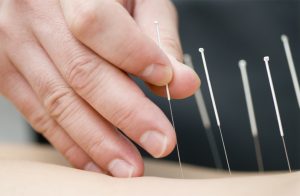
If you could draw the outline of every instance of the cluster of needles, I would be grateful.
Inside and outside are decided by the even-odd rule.
[[[258,168],[260,172],[264,171],[263,161],[261,149],[259,140],[258,135],[258,131],[257,126],[250,87],[247,70],[247,63],[244,59],[239,61],[239,66],[241,73],[243,85],[247,107],[248,113],[254,144],[257,162]],[[286,145],[282,123],[280,114],[276,95],[275,91],[272,77],[269,64],[270,58],[267,56],[263,58],[266,69],[270,87],[278,125],[283,146],[286,161],[289,172],[292,171],[289,158],[288,151]],[[289,67],[290,72],[294,87],[299,107],[300,109],[300,92],[299,83],[291,51],[287,36],[282,34],[281,38],[284,48]],[[219,117],[212,88],[205,57],[203,47],[198,50],[201,54],[205,72],[210,94],[217,123],[222,141],[224,151],[229,173],[231,174],[231,171],[225,144],[221,129]]]
[[[264,171],[264,167],[262,154],[258,135],[258,131],[252,97],[250,87],[247,70],[247,63],[244,59],[239,61],[239,66],[241,74],[246,103],[254,145],[256,156],[257,165],[260,172]],[[205,129],[216,168],[221,169],[223,168],[221,159],[220,155],[218,151],[216,142],[212,132],[211,124],[204,99],[201,90],[198,90],[195,94],[195,98],[203,125]],[[226,161],[228,171],[231,176],[231,169],[228,157],[228,155],[223,135],[218,111],[207,66],[206,60],[203,47],[198,50],[201,54],[210,96],[219,132],[221,139]],[[285,154],[285,156],[289,172],[292,172],[291,167],[287,149],[285,141],[283,128],[275,91],[271,73],[269,64],[270,58],[267,56],[263,58],[266,68],[273,101],[280,133]],[[298,103],[300,109],[300,90],[299,83],[287,36],[283,34],[281,38],[284,48],[296,95]],[[172,108],[171,97],[169,89],[169,85],[166,85],[166,91],[169,107],[172,123],[175,132],[176,131],[175,126],[174,117]],[[178,142],[176,146],[181,176],[183,179],[184,177]],[[158,21],[153,22],[156,26],[157,40],[159,47],[161,47],[160,30]],[[192,61],[191,55],[184,55],[184,62],[192,68],[194,68]]]

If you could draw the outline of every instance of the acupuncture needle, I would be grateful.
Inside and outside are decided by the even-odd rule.
[[[281,37],[281,41],[282,40],[285,52],[288,63],[289,68],[293,83],[293,84],[297,99],[299,108],[300,108],[300,91],[299,82],[296,71],[295,66],[292,55],[291,51],[288,37],[286,35],[282,35]]]
[[[256,157],[258,168],[258,169],[260,172],[264,171],[263,161],[260,144],[259,140],[258,133],[257,125],[255,115],[250,87],[249,82],[247,70],[247,62],[244,60],[240,60],[239,62],[239,66],[241,73],[243,85],[248,113],[251,129],[252,134],[253,138],[255,151],[256,153]]]
[[[289,158],[287,150],[285,141],[284,136],[283,128],[279,111],[277,100],[275,92],[272,78],[270,70],[269,63],[270,58],[267,56],[265,57],[264,58],[265,64],[268,76],[270,86],[273,100],[276,113],[279,129],[283,145],[285,154],[288,167],[289,171],[290,173],[291,171],[291,170]]]
[[[201,89],[198,89],[195,94],[195,98],[198,109],[202,123],[206,132],[206,136],[207,136],[210,148],[216,168],[218,169],[222,169],[223,168],[220,156],[213,132],[212,133],[211,123],[206,106],[203,95]],[[194,69],[194,64],[193,66],[192,58],[189,54],[185,54],[184,57],[184,63]]]
[[[171,97],[168,83],[166,86],[166,91],[169,107],[172,123],[175,133],[176,133],[175,123],[174,118],[172,106],[171,99]],[[182,165],[180,153],[179,148],[178,139],[177,142],[176,147],[177,153],[179,164],[181,176],[181,178],[184,178],[184,175]],[[157,38],[157,42],[159,47],[162,48],[160,32],[160,28],[159,23],[158,21],[154,21],[154,23],[156,27]]]
[[[207,67],[206,59],[205,58],[204,49],[202,48],[200,48],[199,51],[201,54],[203,63],[206,76],[207,81],[212,102],[215,115],[215,116],[219,130],[221,138],[224,151],[227,165],[230,176],[231,174],[231,170],[228,158],[225,144],[223,136],[220,122],[218,112],[215,101],[214,94],[213,92],[211,83],[208,70]]]

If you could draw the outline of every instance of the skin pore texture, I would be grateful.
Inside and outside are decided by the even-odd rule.
[[[227,172],[216,171],[203,168],[184,165],[184,169],[187,179],[177,179],[173,177],[179,176],[177,164],[163,161],[154,161],[146,160],[145,166],[146,170],[146,177],[127,179],[116,178],[97,173],[84,171],[68,167],[67,162],[58,154],[52,149],[48,147],[32,146],[2,146],[0,148],[0,185],[1,195],[32,195],[30,196],[41,195],[45,196],[52,195],[131,195],[142,195],[146,196],[155,195],[228,195],[232,196],[237,195],[249,196],[256,195],[268,195],[277,196],[300,195],[300,173],[296,172],[290,173],[268,173],[262,174],[240,173],[229,176]],[[158,175],[162,177],[148,177]]]

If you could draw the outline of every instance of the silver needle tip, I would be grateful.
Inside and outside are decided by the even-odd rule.
[[[199,48],[199,52],[202,53],[204,52],[204,48]]]
[[[270,57],[269,56],[265,56],[264,59],[265,63],[266,62],[270,60]]]

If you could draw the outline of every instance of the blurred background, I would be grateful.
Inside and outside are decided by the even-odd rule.
[[[294,0],[184,0],[176,0],[175,2],[180,18],[180,33],[184,52],[190,54],[193,58],[196,70],[202,79],[202,90],[212,124],[212,132],[215,138],[223,166],[225,166],[225,159],[220,137],[216,124],[201,60],[198,50],[199,47],[204,47],[206,51],[206,56],[219,113],[230,163],[233,170],[256,171],[257,167],[253,143],[238,63],[241,58],[248,61],[248,72],[255,110],[265,170],[286,170],[287,166],[281,141],[265,67],[262,58],[267,55],[271,57],[270,65],[278,100],[279,108],[281,113],[287,146],[292,168],[300,169],[300,113],[295,94],[280,36],[284,33],[289,36],[297,72],[300,72],[300,20],[300,1]],[[182,161],[187,163],[211,167],[215,167],[211,151],[205,131],[202,124],[194,97],[183,100],[173,101],[173,105],[178,138]],[[42,142],[42,138],[34,133],[10,103],[0,96],[0,143],[21,143]],[[141,82],[137,81],[145,91],[145,93],[169,115],[167,100],[152,95]],[[177,160],[176,151],[166,159]],[[144,151],[144,156],[148,156]]]

